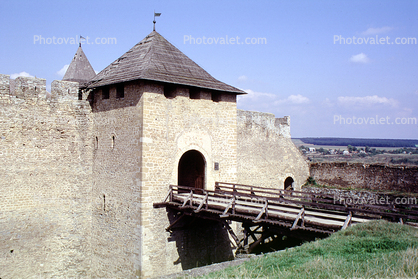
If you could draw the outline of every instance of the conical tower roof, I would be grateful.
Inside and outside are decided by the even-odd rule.
[[[180,51],[157,32],[154,31],[146,37],[127,52],[95,76],[90,82],[87,88],[94,88],[124,82],[135,80],[149,80],[184,85],[227,92],[235,94],[246,94],[243,91],[219,81],[214,78],[198,65]]]
[[[62,80],[67,81],[79,82],[81,86],[86,83],[93,78],[96,74],[87,58],[82,49],[80,45],[65,74]]]

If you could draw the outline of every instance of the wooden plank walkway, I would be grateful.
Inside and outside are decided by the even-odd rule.
[[[279,227],[291,230],[300,230],[328,234],[344,229],[353,224],[365,222],[376,219],[385,219],[391,221],[405,223],[418,223],[418,205],[399,205],[389,204],[385,205],[367,204],[347,204],[331,195],[321,195],[303,192],[282,190],[245,185],[216,182],[214,191],[199,189],[191,187],[172,185],[164,201],[160,203],[154,203],[154,207],[169,207],[190,215],[202,218],[225,220],[231,220],[254,225],[266,225]]]

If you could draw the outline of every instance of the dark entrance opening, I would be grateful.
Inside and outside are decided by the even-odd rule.
[[[178,185],[183,186],[187,186],[202,189],[204,188],[205,174],[205,161],[203,155],[199,152],[195,150],[189,150],[180,158],[178,168]]]
[[[293,187],[293,183],[294,181],[292,177],[287,177],[284,182],[284,189],[287,190],[294,190]]]

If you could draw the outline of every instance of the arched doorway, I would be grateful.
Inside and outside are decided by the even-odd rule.
[[[179,161],[178,168],[178,185],[183,186],[196,187],[194,188],[204,189],[205,179],[205,160],[202,154],[195,150],[189,150],[183,154]]]
[[[293,185],[294,181],[292,177],[287,177],[284,182],[284,189],[287,190],[294,190]]]

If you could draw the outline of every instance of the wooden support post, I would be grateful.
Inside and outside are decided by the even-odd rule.
[[[225,218],[229,216],[229,214],[227,214],[227,213],[232,206],[234,205],[235,201],[235,196],[233,196],[233,197],[230,201],[226,207],[224,211],[220,216],[221,218]]]
[[[200,203],[197,209],[193,211],[196,213],[200,212],[202,207],[204,206],[202,205],[206,205],[207,208],[208,195],[207,191],[205,196]]]
[[[170,231],[172,227],[182,219],[185,215],[183,214],[179,217],[164,230],[169,231]]]
[[[249,227],[248,231],[249,235],[253,238],[254,241],[257,241],[258,240],[254,233],[255,232],[262,226],[258,226],[257,228],[252,231],[251,230]]]
[[[253,222],[255,223],[260,222],[260,219],[265,212],[266,215],[266,219],[268,216],[267,217],[268,213],[268,210],[267,212],[268,206],[268,201],[266,198],[265,203],[263,207],[258,215],[254,220]]]
[[[231,227],[229,225],[225,220],[224,224],[227,229],[228,232],[230,236],[231,236],[235,243],[237,247],[240,243],[239,239],[238,238]]]
[[[172,190],[172,185],[170,185],[168,194],[167,195],[163,202],[167,202],[168,198],[170,203],[172,200],[172,194],[173,188]]]
[[[181,208],[185,207],[188,201],[190,201],[190,205],[192,205],[193,194],[193,190],[191,190],[189,194],[181,207]]]
[[[293,230],[297,228],[298,221],[302,218],[302,223],[304,223],[304,217],[305,209],[306,208],[302,207],[295,220],[290,230]]]
[[[341,229],[342,230],[346,229],[351,223],[352,217],[352,212],[350,211]]]

